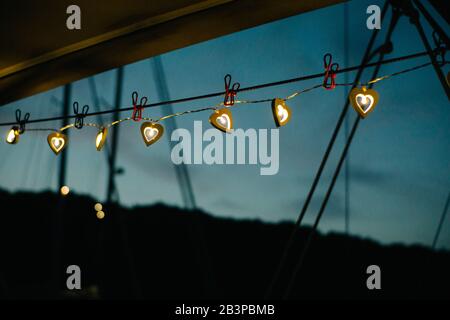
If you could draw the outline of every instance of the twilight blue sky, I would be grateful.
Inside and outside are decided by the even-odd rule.
[[[378,83],[374,88],[380,93],[380,101],[374,112],[361,123],[351,148],[349,157],[350,199],[350,232],[387,243],[396,242],[431,244],[450,186],[450,112],[447,99],[431,66]],[[223,76],[228,73],[244,87],[323,71],[322,58],[327,51],[333,54],[333,59],[345,68],[344,27],[344,4],[331,7],[285,19],[168,53],[161,56],[170,92],[173,99],[223,90]],[[275,176],[260,176],[258,165],[188,165],[197,202],[202,209],[218,216],[259,219],[266,221],[293,220],[297,217],[343,105],[347,89],[339,87],[332,91],[320,89],[303,95],[289,103],[293,113],[292,121],[280,130],[280,170]],[[159,202],[178,205],[182,203],[170,154],[167,137],[149,148],[144,147],[138,125],[129,121],[120,127],[118,166],[125,168],[125,174],[117,177],[121,204],[129,206]],[[27,132],[15,146],[0,143],[0,189],[37,191],[57,188],[58,160],[48,147],[45,133]],[[106,197],[107,168],[104,154],[95,150],[94,141],[96,131],[91,128],[71,131],[68,152],[68,184],[74,192],[90,195],[101,201]],[[14,120],[14,109],[19,107],[34,118],[60,115],[62,111],[57,101],[62,98],[62,87],[0,107],[0,122]],[[371,4],[383,5],[383,1],[351,1],[349,5],[349,65],[359,64],[371,32],[366,27],[366,7]],[[149,59],[126,66],[122,105],[130,105],[132,92],[136,90],[153,102],[159,100]],[[275,128],[269,104],[257,104],[232,109],[235,128]],[[341,174],[320,226],[321,231],[342,231],[344,227],[344,174]],[[416,31],[406,18],[402,18],[394,34],[394,51],[392,57],[423,51],[423,46]],[[344,130],[342,130],[305,221],[310,224],[318,209],[344,143]],[[294,91],[320,83],[321,79],[239,94],[240,99],[256,99],[287,95]],[[95,76],[98,90],[104,100],[101,109],[110,109],[114,98],[115,74],[113,70]],[[94,107],[87,79],[74,82],[72,99]],[[209,128],[207,111],[177,118],[178,126],[192,131],[194,120],[202,120],[204,128]],[[382,67],[379,74],[384,75],[427,62],[429,58],[425,57]],[[175,105],[174,111],[187,110],[220,102],[220,98]],[[450,217],[444,225],[438,246],[450,248]],[[145,110],[145,116],[156,117],[166,114],[165,108]],[[33,127],[60,127],[60,122],[33,125]],[[356,114],[350,109],[348,124],[353,122]],[[387,30],[388,18],[382,22],[382,31]],[[362,76],[364,81],[369,80],[371,69]],[[440,23],[448,33],[450,28],[438,17]],[[337,82],[344,82],[344,75],[338,75]],[[428,36],[432,32],[424,22]],[[1,127],[4,136],[9,128]],[[378,43],[384,39],[383,31]]]

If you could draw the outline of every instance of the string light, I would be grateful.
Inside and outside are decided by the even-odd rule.
[[[106,216],[105,215],[104,211],[97,211],[96,213],[96,217],[101,220],[102,219]]]
[[[9,131],[6,137],[6,142],[10,144],[14,144],[18,143],[19,139],[19,136],[25,132],[25,127],[27,122],[28,122],[30,116],[29,112],[25,114],[23,119],[22,120],[21,110],[17,109],[15,113],[17,125],[13,126]]]
[[[96,203],[94,206],[95,211],[102,211],[103,207],[101,203]]]
[[[96,147],[97,151],[100,151],[104,145],[105,143],[108,131],[109,130],[105,127],[104,127],[98,131],[95,142]]]
[[[284,99],[277,98],[272,101],[272,111],[275,122],[277,127],[284,126],[290,120],[291,116],[291,112],[290,108],[286,105],[286,103]]]
[[[14,144],[18,143],[20,134],[19,131],[19,127],[15,126],[13,126],[9,131],[6,137],[6,142],[10,144]]]
[[[357,113],[364,119],[369,113],[373,111],[378,102],[379,97],[377,92],[372,89],[367,89],[364,85],[360,88],[356,87],[352,89],[349,95],[350,102]]]
[[[133,120],[137,122],[141,120],[145,120],[140,129],[144,142],[148,146],[159,140],[164,132],[164,127],[159,123],[169,118],[210,110],[214,111],[209,118],[210,123],[219,130],[228,133],[233,130],[233,121],[230,108],[238,105],[271,102],[273,116],[277,127],[283,126],[289,122],[291,117],[291,111],[285,102],[302,94],[322,87],[331,90],[338,86],[361,86],[353,88],[349,95],[350,102],[357,113],[364,118],[373,111],[378,102],[378,93],[372,89],[367,89],[367,86],[386,79],[431,65],[430,62],[384,76],[362,84],[347,83],[339,84],[335,82],[336,74],[356,70],[359,66],[339,70],[338,65],[332,62],[331,55],[326,55],[324,59],[325,73],[323,83],[295,92],[285,98],[272,98],[260,100],[236,100],[237,92],[257,89],[320,77],[321,74],[317,74],[266,84],[240,89],[239,83],[231,84],[231,75],[226,75],[225,80],[225,97],[224,101],[215,105],[176,113],[163,116],[158,119],[142,118],[142,110],[146,108],[164,104],[168,102],[162,102],[146,105],[147,97],[142,98],[139,104],[137,93],[133,93],[132,97],[133,103],[133,116],[118,120],[108,124],[101,125],[92,123],[83,124],[83,118],[97,113],[87,114],[88,106],[83,107],[83,111],[78,114],[78,109],[74,109],[75,115],[75,122],[57,130],[40,128],[28,130],[33,131],[55,131],[48,135],[47,140],[52,151],[57,155],[67,146],[68,137],[61,132],[65,130],[74,127],[81,129],[84,125],[98,128],[95,143],[97,150],[101,150],[106,140],[108,129],[125,121]],[[60,117],[56,118],[39,119],[28,121],[29,113],[22,120],[20,116],[20,110],[16,110],[16,125],[7,134],[6,141],[11,144],[17,143],[20,135],[24,132],[25,122],[39,122],[61,119]],[[413,58],[427,54],[427,52],[385,60],[382,64]],[[176,100],[171,102],[182,102],[216,96],[219,94],[210,94],[201,96]],[[103,113],[110,113],[117,109],[99,112]],[[0,123],[0,125],[11,125],[11,123]],[[447,73],[447,81],[449,82],[450,73]],[[120,111],[131,110],[131,108],[127,108]]]
[[[60,191],[61,195],[66,196],[70,193],[70,188],[67,186],[62,186],[60,189]]]
[[[68,138],[67,136],[59,132],[54,132],[50,134],[49,134],[47,138],[48,143],[52,151],[57,155],[65,148],[67,144]]]
[[[164,132],[164,127],[161,125],[157,123],[149,122],[143,122],[140,129],[145,145],[146,143],[146,146],[150,146],[161,138]]]
[[[228,133],[232,130],[233,126],[233,123],[231,111],[227,108],[223,108],[221,109],[215,110],[211,115],[209,119],[210,123],[216,128],[221,131]]]
[[[96,203],[94,206],[94,208],[96,212],[96,217],[101,220],[102,219],[105,217],[105,212],[103,211],[103,207],[101,203]]]

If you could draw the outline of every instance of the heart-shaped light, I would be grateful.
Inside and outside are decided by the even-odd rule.
[[[233,127],[232,120],[232,116],[231,111],[227,108],[222,108],[224,109],[215,110],[213,114],[210,116],[209,120],[212,125],[216,128],[226,133],[231,131]]]
[[[164,132],[164,127],[161,125],[156,123],[148,122],[144,122],[141,126],[141,133],[144,141],[147,146],[149,146],[154,143],[160,139]]]
[[[95,142],[97,151],[100,151],[104,145],[105,143],[108,131],[109,130],[105,127],[104,127],[97,133],[96,140]]]
[[[57,155],[64,149],[67,144],[67,140],[68,140],[67,136],[63,134],[58,132],[54,132],[54,133],[49,134],[47,138],[48,143],[53,152]]]
[[[17,126],[13,126],[8,133],[6,138],[6,142],[10,144],[14,144],[18,143],[20,134],[19,129]]]
[[[290,108],[286,105],[285,100],[278,98],[277,98],[272,101],[272,111],[275,122],[277,127],[284,126],[290,120],[291,116],[291,112]]]
[[[369,113],[373,111],[378,102],[378,94],[375,90],[371,89],[367,89],[365,86],[360,88],[353,88],[350,93],[349,96],[350,101],[353,107],[358,113],[364,119]]]

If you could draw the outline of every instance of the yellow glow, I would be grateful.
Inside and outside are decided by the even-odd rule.
[[[54,132],[50,134],[49,134],[47,138],[48,143],[53,152],[57,155],[66,147],[68,139],[65,135],[59,132]]]
[[[279,98],[275,98],[272,102],[272,111],[276,126],[278,127],[286,125],[290,120],[291,112],[291,110],[284,99]]]
[[[98,148],[99,145],[103,137],[103,132],[99,132],[97,135],[96,140],[96,147]]]
[[[105,217],[105,213],[103,211],[99,211],[96,213],[96,217],[99,219],[103,219]]]
[[[277,107],[277,113],[279,118],[280,124],[288,120],[289,114],[287,110],[282,106],[284,105],[279,104]]]
[[[373,89],[369,89],[363,86],[360,88],[356,87],[351,90],[348,97],[350,102],[355,110],[361,118],[366,118],[375,108],[378,102],[379,98],[379,94]]]
[[[104,145],[104,144],[106,140],[107,132],[107,128],[102,128],[97,134],[95,143],[97,151],[100,151]]]
[[[365,95],[363,95],[361,101],[363,104],[367,104],[367,96]]]
[[[95,211],[102,211],[103,208],[101,203],[96,203],[94,206]]]
[[[11,128],[7,135],[6,140],[6,142],[10,144],[14,144],[18,142],[19,134],[19,133],[16,127],[12,127],[14,128]]]
[[[60,191],[61,195],[65,196],[69,194],[70,190],[71,189],[67,186],[62,186],[60,189]]]
[[[157,123],[149,122],[143,122],[140,129],[145,145],[149,146],[158,141],[162,136],[164,132],[164,128],[161,124]]]
[[[221,131],[227,133],[231,133],[233,127],[233,123],[231,111],[227,108],[221,108],[223,109],[216,110],[212,113],[209,119],[210,123],[216,128]]]

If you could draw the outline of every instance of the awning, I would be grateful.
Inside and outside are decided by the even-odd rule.
[[[24,0],[20,1],[4,0],[0,2],[0,105],[42,92],[98,73],[163,53],[286,17],[343,2],[344,0],[158,0],[135,0],[131,1],[117,0],[69,0]],[[81,8],[81,30],[70,30],[66,27],[67,7],[75,3]]]

